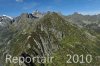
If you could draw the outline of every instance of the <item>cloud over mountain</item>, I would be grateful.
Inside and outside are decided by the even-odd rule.
[[[25,0],[16,0],[16,2],[23,2]]]

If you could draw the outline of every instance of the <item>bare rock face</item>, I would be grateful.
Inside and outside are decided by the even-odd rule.
[[[34,17],[35,15],[38,19],[39,18],[43,17],[44,14],[43,14],[37,10],[32,13]]]

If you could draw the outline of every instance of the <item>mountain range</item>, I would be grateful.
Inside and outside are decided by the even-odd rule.
[[[14,18],[5,15],[1,16],[0,17],[0,62],[1,66],[19,66],[18,63],[14,64],[13,63],[9,63],[5,64],[5,58],[6,54],[10,54],[13,56],[21,56],[21,54],[24,58],[23,53],[26,57],[27,55],[27,54],[32,57],[37,56],[45,56],[49,55],[50,56],[54,56],[55,58],[53,63],[45,63],[47,64],[39,63],[41,64],[35,63],[30,63],[26,64],[25,62],[22,66],[99,66],[100,64],[100,62],[95,58],[98,56],[100,56],[100,19],[100,14],[98,15],[83,15],[76,12],[74,14],[66,16],[55,12],[51,12],[49,11],[46,13],[42,13],[38,11],[33,12],[35,13],[22,13],[21,15]],[[74,55],[75,54],[87,56],[85,55],[90,54],[93,56],[93,61],[90,63],[92,64],[85,63],[83,64],[79,63],[75,63],[67,64],[66,61],[68,58],[65,56],[68,54]],[[82,59],[85,60],[85,58]]]

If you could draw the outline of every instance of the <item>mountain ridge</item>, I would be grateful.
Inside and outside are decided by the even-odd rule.
[[[66,56],[68,54],[82,54],[87,55],[88,53],[92,55],[94,56],[92,57],[98,56],[100,54],[99,51],[98,52],[100,46],[99,45],[100,39],[96,36],[100,34],[95,35],[91,34],[88,30],[81,28],[78,26],[65,19],[63,16],[58,14],[59,13],[53,12],[48,12],[43,16],[39,18],[37,17],[35,18],[31,16],[33,15],[27,14],[23,14],[19,17],[17,18],[19,19],[14,21],[10,26],[9,24],[9,28],[4,29],[8,32],[3,31],[5,30],[1,30],[2,32],[0,34],[1,35],[0,39],[2,44],[0,46],[1,47],[0,52],[0,63],[1,61],[4,66],[18,66],[20,65],[11,63],[5,64],[4,60],[7,53],[12,55],[13,56],[19,56],[23,54],[23,53],[27,55],[27,54],[31,56],[31,57],[38,56],[48,56],[46,55],[54,56],[55,58],[53,63],[49,64],[43,64],[43,66],[48,66],[46,65],[53,66],[65,66],[67,65],[63,62],[67,59]],[[71,64],[67,64],[70,66],[78,66],[76,65],[84,66],[84,65],[77,63],[79,64],[74,64],[75,63]],[[96,65],[94,64],[97,63],[96,59],[94,59],[95,61],[90,64]],[[42,63],[40,64],[36,63],[32,63],[35,64],[37,66],[42,65]],[[29,65],[25,64],[22,66],[30,66],[30,62]],[[89,64],[87,64],[87,66],[92,66]],[[99,61],[97,65],[99,65],[100,64]],[[66,58],[66,59],[62,59],[65,58]]]

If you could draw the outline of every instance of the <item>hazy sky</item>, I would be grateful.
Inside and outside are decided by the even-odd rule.
[[[34,11],[34,10],[38,10],[43,12],[48,11],[54,11],[61,12],[66,15],[68,14],[72,14],[73,12],[77,12],[85,14],[96,14],[100,13],[100,0],[0,0],[0,15],[6,14],[7,15],[11,16],[15,16],[19,15],[24,12],[24,13],[26,12],[30,13]]]

